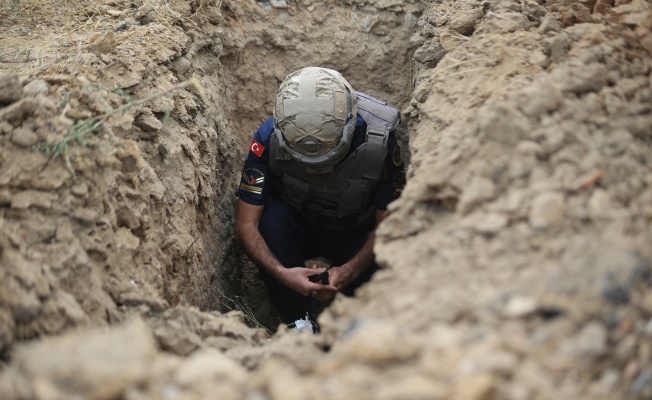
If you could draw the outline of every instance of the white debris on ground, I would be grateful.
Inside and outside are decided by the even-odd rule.
[[[308,314],[305,315],[307,316],[303,319],[296,320],[294,323],[293,331],[298,332],[307,331],[310,333],[315,333],[313,329],[313,325],[310,319]]]

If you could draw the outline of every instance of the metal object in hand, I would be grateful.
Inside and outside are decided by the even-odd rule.
[[[329,283],[329,276],[328,271],[325,271],[319,274],[315,274],[308,277],[309,281],[316,283],[321,282],[321,284],[328,285]]]

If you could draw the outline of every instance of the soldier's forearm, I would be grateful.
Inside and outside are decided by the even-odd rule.
[[[375,256],[373,252],[374,242],[375,244],[375,233],[378,226],[383,219],[387,217],[389,211],[381,210],[376,210],[376,223],[374,229],[370,234],[365,243],[358,253],[348,262],[342,265],[342,267],[347,268],[351,275],[350,281],[352,281],[359,277],[366,269],[372,265],[375,260]]]
[[[245,224],[236,230],[236,240],[247,255],[255,264],[270,274],[278,281],[284,267],[276,258],[272,253],[256,226]]]
[[[375,259],[375,256],[373,252],[373,248],[375,240],[375,229],[369,236],[360,251],[349,261],[341,266],[341,267],[349,269],[351,276],[350,281],[353,281],[357,278],[368,268],[372,265]]]

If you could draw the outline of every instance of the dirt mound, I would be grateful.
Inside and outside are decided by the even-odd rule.
[[[160,312],[183,299],[202,308],[219,307],[220,293],[234,280],[217,267],[233,256],[231,224],[235,178],[240,151],[235,140],[224,127],[226,118],[219,102],[200,101],[198,94],[174,86],[184,80],[183,56],[202,51],[180,27],[161,17],[161,23],[135,24],[114,20],[107,34],[97,34],[80,43],[79,52],[67,62],[54,62],[27,71],[19,85],[17,75],[3,75],[3,107],[0,112],[2,128],[0,154],[0,210],[2,261],[3,322],[0,348],[7,349],[12,342],[55,333],[80,324],[98,325],[120,321],[127,312]],[[226,96],[217,69],[202,78],[201,86],[215,96]],[[130,10],[130,5],[116,1],[115,8],[136,17],[147,7]],[[21,37],[8,36],[7,43],[20,45]],[[77,14],[83,14],[84,5],[79,5]]]
[[[466,32],[453,26],[455,10],[438,34],[441,46],[457,39],[434,70],[425,70],[407,112],[420,120],[412,134],[413,164],[404,194],[392,207],[394,213],[382,227],[376,253],[388,268],[359,299],[332,308],[332,319],[339,322],[355,308],[355,318],[388,320],[423,336],[424,355],[418,360],[438,382],[451,378],[462,385],[480,382],[486,396],[493,392],[499,398],[643,398],[651,395],[649,361],[650,298],[651,178],[647,159],[651,149],[652,51],[648,44],[652,11],[648,2],[633,2],[613,8],[588,8],[561,2],[543,7],[533,2],[490,4],[470,39],[459,37]],[[433,12],[433,26],[448,17]]]
[[[8,44],[2,66],[18,74],[0,77],[0,347],[5,364],[0,374],[0,391],[8,398],[58,399],[79,395],[94,399],[187,398],[323,398],[526,399],[533,398],[642,399],[652,397],[652,290],[652,176],[648,164],[652,143],[652,5],[645,1],[442,1],[429,3],[391,0],[259,2],[248,1],[130,2],[112,0],[103,4],[67,5],[65,17],[53,7],[30,8],[29,1],[19,5],[32,14],[11,14],[0,29]],[[270,114],[273,94],[285,74],[307,64],[340,69],[355,87],[400,106],[410,125],[412,158],[405,190],[380,229],[375,252],[384,268],[353,298],[339,297],[320,317],[323,335],[296,334],[282,327],[272,338],[264,330],[246,327],[242,313],[219,314],[222,299],[261,296],[241,289],[243,258],[231,242],[234,192],[243,152],[254,128]],[[21,58],[31,40],[40,53]],[[251,268],[245,285],[256,283]],[[14,22],[29,21],[21,31]]]

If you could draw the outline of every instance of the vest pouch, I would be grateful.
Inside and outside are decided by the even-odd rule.
[[[286,174],[282,178],[282,185],[283,189],[281,195],[282,199],[296,209],[301,210],[308,199],[310,195],[310,186],[309,184]]]
[[[348,187],[341,192],[339,199],[339,211],[340,217],[343,217],[363,211],[369,205],[367,200],[369,189],[369,182],[365,180],[348,180],[347,185]]]

